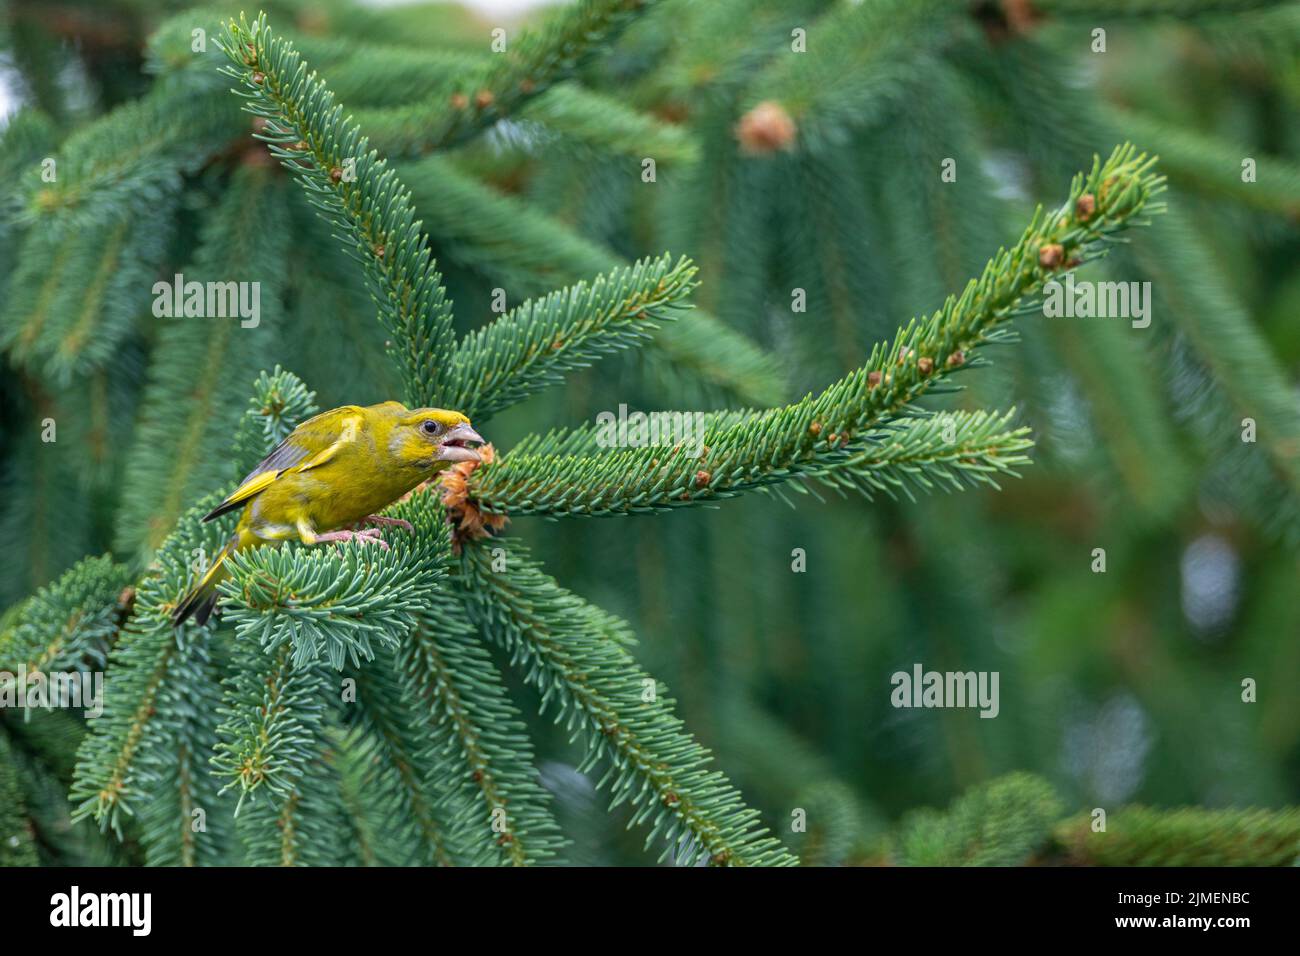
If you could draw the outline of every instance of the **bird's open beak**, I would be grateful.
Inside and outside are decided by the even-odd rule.
[[[479,444],[484,444],[483,438],[466,423],[462,423],[451,428],[440,443],[438,457],[442,460],[455,462],[460,461],[481,461],[481,456],[475,448],[468,447],[467,443],[472,442]]]

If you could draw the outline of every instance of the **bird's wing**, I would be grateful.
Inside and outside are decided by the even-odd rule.
[[[208,521],[234,510],[246,503],[288,472],[299,473],[319,466],[331,460],[342,447],[356,440],[364,420],[364,410],[357,406],[344,406],[320,414],[302,423],[247,475],[236,490],[202,519]]]

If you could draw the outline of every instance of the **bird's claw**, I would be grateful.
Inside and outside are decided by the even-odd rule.
[[[408,532],[413,533],[414,529],[413,525],[407,520],[377,515],[370,515],[363,519],[360,524],[369,524],[381,527],[384,526],[399,527]]]
[[[352,542],[377,544],[384,550],[389,550],[389,545],[380,535],[379,529],[372,528],[359,531],[346,530],[330,532],[318,536],[317,542],[334,542],[341,543]]]

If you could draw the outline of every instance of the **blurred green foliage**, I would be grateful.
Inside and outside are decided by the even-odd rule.
[[[1096,863],[1289,862],[1299,855],[1293,817],[1235,817],[1229,808],[1277,808],[1300,801],[1300,401],[1300,11],[1294,3],[830,2],[823,0],[664,0],[613,34],[613,45],[564,66],[552,91],[483,105],[465,72],[495,83],[490,19],[444,3],[375,8],[344,3],[267,0],[266,10],[323,73],[409,186],[464,332],[492,319],[494,289],[513,307],[525,298],[667,248],[699,263],[695,303],[744,339],[715,341],[717,375],[685,375],[673,356],[713,354],[670,339],[642,360],[616,356],[493,420],[488,436],[503,449],[527,433],[587,423],[603,410],[709,407],[799,398],[862,364],[872,344],[958,290],[1089,157],[1127,139],[1161,156],[1170,212],[1089,277],[1152,282],[1153,323],[1028,316],[992,368],[965,377],[968,390],[931,407],[1016,408],[1035,438],[1034,465],[1001,487],[907,500],[757,496],[649,520],[511,524],[552,576],[634,626],[640,663],[673,689],[680,716],[765,819],[810,863],[1007,864],[1041,856]],[[310,208],[263,162],[213,57],[191,52],[192,32],[237,9],[140,0],[7,0],[0,38],[6,88],[19,105],[0,141],[9,176],[0,186],[0,338],[8,363],[0,387],[2,602],[18,603],[87,554],[143,565],[187,508],[224,483],[231,436],[259,371],[283,363],[315,390],[319,407],[384,400],[399,388],[360,278]],[[234,180],[250,194],[229,239],[266,286],[258,341],[154,321],[144,289],[190,262],[204,222]],[[0,777],[0,862],[137,857],[98,846],[88,830],[76,851],[28,838],[4,794],[18,786],[40,834],[77,835],[47,781],[70,780],[69,749],[0,714],[0,763],[47,762],[47,770]],[[637,862],[639,842],[593,804],[565,731],[525,709],[547,783],[583,862]],[[928,669],[1000,672],[1001,712],[894,709],[889,677],[920,662]],[[1150,820],[1141,808],[1114,813],[1106,843],[1064,814],[1129,804],[1218,810]],[[57,455],[39,442],[45,419],[58,422]],[[61,158],[57,183],[38,181],[45,156]],[[147,98],[162,76],[176,83],[168,97]],[[788,832],[793,810],[807,811],[807,830]],[[1257,422],[1257,442],[1241,441],[1244,418]],[[473,123],[455,111],[498,111]]]

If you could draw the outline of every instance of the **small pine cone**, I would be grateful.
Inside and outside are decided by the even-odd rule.
[[[956,368],[965,364],[966,358],[963,350],[956,350],[949,355],[946,361],[947,368]]]
[[[263,83],[265,79],[264,74],[259,71],[255,71],[252,75],[252,82],[259,85]]]
[[[703,488],[707,486],[711,480],[711,475],[709,471],[705,470],[699,470],[695,476],[695,484],[697,488]]]
[[[457,92],[450,97],[450,104],[454,110],[463,110],[468,106],[469,100],[463,93]]]
[[[1080,196],[1076,203],[1075,210],[1076,216],[1080,221],[1085,222],[1090,221],[1096,210],[1096,199],[1091,193],[1085,193]]]
[[[1038,261],[1041,268],[1052,270],[1059,268],[1064,260],[1064,248],[1060,244],[1052,243],[1041,247],[1038,254]]]
[[[879,385],[882,379],[881,373],[878,371],[871,371],[868,376],[868,380],[869,388],[873,389]]]
[[[815,436],[820,435],[822,428],[821,423],[814,421],[809,426],[809,432]]]
[[[330,178],[332,182],[337,183],[341,181],[343,172],[340,167],[332,167],[329,173]]]
[[[290,147],[293,151],[300,152],[309,152],[309,144],[304,140],[299,140]]]
[[[376,258],[383,259],[386,253],[386,246],[382,244],[375,245],[372,250]]]
[[[764,154],[791,148],[797,135],[796,125],[785,109],[778,102],[769,100],[761,102],[744,115],[737,124],[735,134],[745,152],[756,154]]]
[[[491,91],[484,89],[475,94],[475,103],[479,110],[485,110],[493,104],[495,99],[494,95]]]
[[[933,369],[933,359],[925,355],[918,360],[918,368],[921,374],[929,376]]]

